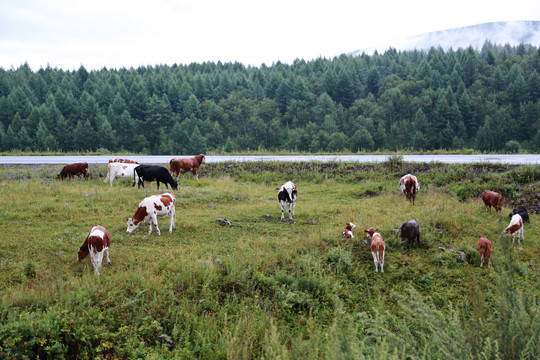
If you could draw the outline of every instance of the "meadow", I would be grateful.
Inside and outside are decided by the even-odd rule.
[[[168,191],[152,182],[139,190],[124,178],[112,187],[102,181],[107,167],[90,164],[91,180],[56,180],[62,166],[1,166],[0,176],[0,359],[137,359],[509,359],[536,359],[540,358],[540,219],[533,213],[524,228],[525,242],[515,244],[501,233],[508,224],[512,206],[524,203],[531,209],[540,190],[540,166],[408,164],[395,157],[381,164],[273,163],[235,163],[203,164],[197,182],[189,174],[181,175],[176,196],[176,230],[168,234],[169,217],[157,218],[162,234],[147,234],[147,227],[126,235],[126,218],[132,216],[143,197]],[[89,260],[77,263],[77,251],[94,225],[102,225],[111,233],[110,266],[103,264],[97,277]],[[294,221],[282,221],[275,189],[289,179],[297,183],[298,199]],[[378,228],[387,245],[384,274],[376,273],[363,229]],[[421,244],[406,255],[393,230],[414,217],[421,228]],[[422,186],[414,206],[405,199],[398,186],[399,178],[409,171],[417,176]],[[506,200],[502,211],[485,214],[480,195],[487,188],[502,193]],[[481,235],[489,238],[493,245],[492,268],[480,268],[476,242]],[[349,220],[357,225],[354,240],[341,238],[341,231]],[[216,218],[229,219],[231,226],[221,224]]]

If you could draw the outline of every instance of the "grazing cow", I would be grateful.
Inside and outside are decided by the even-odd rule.
[[[415,175],[407,174],[401,178],[399,183],[401,191],[406,195],[406,199],[413,202],[413,206],[417,192],[420,190],[420,185]]]
[[[478,241],[478,250],[480,254],[481,258],[480,267],[483,267],[484,261],[487,257],[488,267],[489,269],[491,266],[490,259],[492,251],[492,248],[491,243],[488,239],[484,237],[480,237]]]
[[[111,241],[108,231],[103,226],[94,226],[91,230],[85,241],[78,251],[78,261],[81,262],[89,254],[94,268],[94,272],[98,275],[100,275],[99,270],[104,255],[106,253],[107,263],[111,264],[109,256],[109,249]]]
[[[138,164],[138,162],[130,159],[116,158],[114,159],[109,159],[109,163],[123,163]]]
[[[514,243],[515,237],[516,233],[518,238],[518,243],[520,243],[520,235],[522,240],[524,240],[523,226],[523,222],[521,216],[518,214],[516,214],[512,216],[509,226],[505,229],[505,233],[512,235],[512,242]]]
[[[384,273],[384,258],[385,250],[386,246],[380,233],[378,233],[378,229],[371,228],[364,230],[367,234],[368,238],[370,241],[371,250],[376,270],[378,273],[378,265],[380,262],[381,273]]]
[[[159,189],[160,182],[164,183],[168,189],[168,184],[170,184],[173,190],[177,190],[177,183],[172,177],[169,172],[165,167],[156,165],[140,165],[134,168],[134,180],[133,187],[136,183],[140,189],[141,183],[144,189],[144,181],[157,181],[157,188]]]
[[[56,177],[61,180],[62,180],[67,177],[71,178],[75,176],[83,175],[85,179],[88,179],[88,163],[84,162],[80,162],[82,163],[74,163],[65,165],[58,176]]]
[[[342,232],[342,236],[346,238],[354,238],[354,234],[353,234],[352,230],[356,229],[356,226],[352,223],[348,222],[344,224],[346,225],[345,229]]]
[[[289,214],[289,220],[293,220],[294,211],[297,198],[297,194],[296,185],[290,181],[282,184],[280,189],[275,188],[278,193],[278,200],[280,204],[281,208],[281,219],[284,220],[284,212],[287,207]]]
[[[159,236],[161,233],[158,227],[157,216],[170,215],[170,224],[169,233],[172,233],[173,228],[175,228],[175,198],[173,194],[169,193],[165,193],[163,194],[150,196],[142,200],[139,204],[137,210],[132,218],[127,218],[127,233],[129,234],[134,230],[135,230],[140,223],[145,222],[149,224],[149,235],[152,231],[152,222],[155,226]]]
[[[184,173],[190,171],[192,172],[194,178],[198,179],[198,171],[201,164],[205,163],[205,155],[201,154],[190,158],[174,158],[170,160],[170,171],[171,175],[176,172],[176,179],[178,182],[179,173]]]
[[[523,222],[529,223],[527,222],[531,221],[529,219],[529,214],[527,208],[523,205],[519,205],[519,206],[513,209],[509,215],[510,219],[513,215],[518,214],[522,217]]]
[[[496,213],[501,210],[502,210],[502,206],[503,200],[502,195],[498,193],[491,191],[487,190],[483,193],[482,197],[485,207],[485,212],[487,212],[489,205],[489,211],[491,214],[491,209],[492,205],[495,209]]]
[[[409,254],[410,247],[414,242],[414,238],[417,238],[418,247],[420,247],[420,232],[418,223],[414,219],[409,221],[402,224],[400,231],[400,236],[402,245],[406,245],[407,251],[408,256]],[[404,242],[406,238],[406,243]]]
[[[135,182],[138,182],[138,176],[135,172],[134,174],[134,170],[139,164],[114,162],[110,162],[108,165],[108,172],[103,182],[110,181],[111,188],[113,184],[117,177],[122,178],[131,178],[132,174],[135,178]]]

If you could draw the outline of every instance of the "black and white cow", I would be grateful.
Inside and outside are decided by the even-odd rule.
[[[297,198],[297,193],[296,186],[293,182],[289,181],[282,184],[281,188],[277,189],[278,193],[278,200],[280,204],[281,210],[281,219],[284,219],[284,212],[287,207],[289,214],[289,220],[293,220],[294,211]]]
[[[156,165],[138,165],[134,170],[134,180],[133,187],[136,183],[140,189],[141,183],[144,189],[144,181],[157,181],[157,188],[159,189],[160,182],[164,183],[168,189],[168,184],[170,184],[173,190],[177,190],[177,183],[172,177],[168,170],[165,167]]]

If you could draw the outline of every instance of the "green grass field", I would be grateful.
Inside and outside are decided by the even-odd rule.
[[[168,234],[169,217],[157,218],[162,234],[147,234],[147,227],[126,235],[126,218],[133,216],[139,202],[146,196],[168,191],[152,183],[139,190],[124,178],[112,187],[101,178],[107,167],[90,164],[91,180],[55,180],[62,166],[2,166],[0,175],[0,358],[132,359],[136,358],[221,359],[535,359],[540,358],[540,221],[535,214],[524,228],[525,241],[518,245],[500,234],[508,224],[512,204],[534,204],[534,194],[540,193],[540,166],[405,164],[398,160],[380,164],[263,163],[204,164],[197,182],[189,174],[181,175],[176,195],[176,230]],[[77,263],[77,250],[95,224],[107,228],[111,236],[111,267],[103,264],[97,277],[89,260]],[[275,189],[288,179],[296,182],[299,196],[294,221],[282,221]],[[392,231],[414,217],[421,226],[421,246],[407,256]],[[378,228],[387,245],[384,274],[376,273],[363,229]],[[399,178],[410,171],[418,177],[422,187],[413,207],[399,191]],[[506,196],[502,213],[486,214],[479,195],[488,188]],[[476,244],[479,236],[487,236],[493,244],[492,269],[480,268]],[[341,238],[341,231],[349,220],[357,225],[355,240]],[[460,262],[458,253],[442,252],[439,247],[466,253],[466,262]],[[220,225],[216,218],[227,218],[233,226]]]

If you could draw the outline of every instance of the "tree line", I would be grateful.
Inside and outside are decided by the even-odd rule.
[[[357,56],[342,55],[331,59],[321,58],[310,61],[297,59],[291,64],[275,63],[270,66],[247,67],[240,63],[194,63],[187,65],[163,65],[87,71],[84,67],[71,71],[48,67],[33,71],[26,63],[15,69],[0,69],[0,151],[94,151],[99,149],[155,154],[197,154],[209,151],[224,152],[252,150],[323,152],[398,150],[473,149],[483,151],[540,151],[540,49],[532,45],[502,46],[486,41],[481,49],[464,48],[445,50],[433,47],[427,51],[415,50],[402,52],[391,48],[384,52]]]

